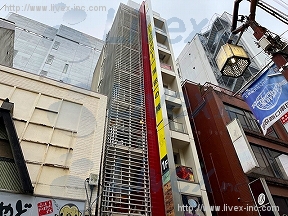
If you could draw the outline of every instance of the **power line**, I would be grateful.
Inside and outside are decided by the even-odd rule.
[[[282,2],[288,6],[288,4],[282,0],[279,0]]]
[[[279,0],[272,0],[281,6],[284,7],[286,10],[288,10],[288,7],[287,8],[288,4],[281,0],[280,0],[281,2],[279,2]],[[284,4],[283,4],[284,3]],[[287,6],[286,5],[287,5]]]

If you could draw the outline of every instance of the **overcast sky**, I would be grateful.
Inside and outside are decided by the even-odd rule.
[[[88,1],[72,0],[68,1],[50,0],[37,1],[35,0],[26,1],[12,0],[3,0],[0,6],[0,17],[5,18],[9,12],[14,12],[46,24],[52,26],[58,26],[61,24],[71,27],[100,39],[102,39],[106,32],[109,30],[112,18],[115,14],[120,3],[121,2],[126,4],[128,0],[93,0]],[[215,14],[221,14],[226,11],[232,14],[233,8],[234,0],[182,0],[152,0],[152,9],[160,14],[164,19],[168,20],[170,32],[170,37],[173,41],[173,48],[176,59],[187,41],[191,40],[194,34],[208,27]],[[262,25],[279,34],[288,30],[288,26],[264,12],[259,8],[257,8],[256,15],[256,20]],[[288,0],[264,0],[287,15],[288,13]],[[240,10],[239,14],[249,15],[249,7],[250,3],[247,0],[243,0],[240,6]],[[72,9],[77,6],[82,7],[83,11],[76,11]],[[32,6],[41,6],[40,11],[36,11],[36,7]],[[139,0],[134,1],[138,3],[143,2]],[[288,32],[284,35],[287,39]]]

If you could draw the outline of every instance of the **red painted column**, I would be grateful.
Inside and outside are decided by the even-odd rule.
[[[143,2],[140,8],[140,21],[142,40],[143,65],[144,73],[145,104],[146,112],[147,137],[148,147],[148,159],[150,176],[150,189],[152,212],[152,216],[165,216],[165,209],[163,192],[162,185],[162,181],[158,143],[156,127],[156,122],[154,102],[152,86],[152,80],[149,53],[148,39],[146,17],[145,6],[145,2]]]

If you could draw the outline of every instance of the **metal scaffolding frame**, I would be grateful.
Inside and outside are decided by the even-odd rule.
[[[100,86],[100,92],[108,95],[108,114],[106,140],[104,154],[102,180],[101,210],[100,215],[151,215],[149,177],[147,145],[147,135],[146,130],[143,73],[141,42],[141,35],[139,23],[139,12],[121,3],[110,31],[107,36],[104,48],[105,62],[102,66],[102,75],[103,79]]]

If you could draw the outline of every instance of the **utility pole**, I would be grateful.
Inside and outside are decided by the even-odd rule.
[[[287,43],[283,42],[279,35],[274,35],[266,28],[261,26],[255,21],[256,7],[258,4],[259,0],[248,0],[251,2],[250,7],[250,16],[246,17],[247,21],[241,26],[237,28],[238,15],[239,5],[242,0],[235,0],[234,5],[233,18],[232,23],[232,27],[231,31],[233,35],[243,31],[249,27],[254,31],[254,36],[257,40],[258,44],[265,52],[271,56],[273,61],[279,69],[279,70],[288,81],[288,47]],[[266,4],[264,9],[272,15],[287,24],[288,22],[287,18],[283,15],[267,4]]]

